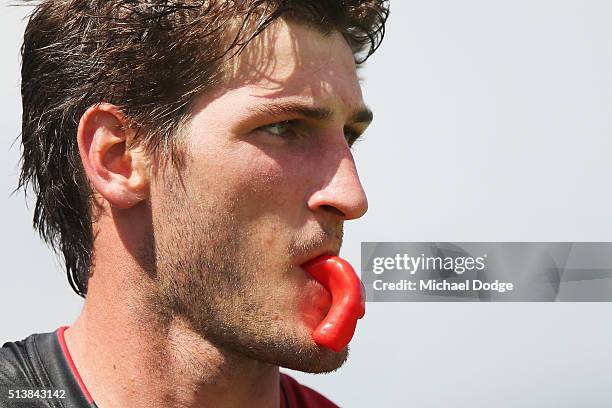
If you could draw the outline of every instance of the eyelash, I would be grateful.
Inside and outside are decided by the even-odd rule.
[[[285,121],[278,122],[263,126],[257,129],[268,133],[273,135],[285,139],[295,139],[299,137],[299,136],[295,129],[298,125],[295,120],[287,120]],[[357,131],[353,130],[349,128],[345,128],[345,138],[349,146],[352,147],[357,141],[361,141],[363,137],[362,134]],[[284,125],[289,127],[291,129],[289,131],[290,135],[286,136],[273,133],[266,130],[266,129],[276,125]]]
[[[355,143],[363,141],[363,134],[349,128],[345,128],[345,137],[350,148],[351,147],[352,148],[355,144]]]

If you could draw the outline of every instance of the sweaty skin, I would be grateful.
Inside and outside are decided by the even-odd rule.
[[[365,299],[361,282],[351,265],[342,258],[335,256],[320,256],[301,266],[331,293],[332,299],[332,305],[326,316],[313,332],[313,337],[316,343],[338,352],[344,349],[348,344],[353,336],[358,319],[362,318],[365,313]]]

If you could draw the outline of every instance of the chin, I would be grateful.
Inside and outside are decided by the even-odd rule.
[[[326,373],[335,371],[341,367],[347,360],[350,348],[346,347],[339,352],[323,347],[315,343],[312,338],[308,338],[284,348],[281,353],[276,355],[276,360],[273,364],[290,369],[310,373]]]
[[[335,371],[343,365],[347,359],[349,351],[348,346],[339,353],[316,344],[311,337],[309,330],[287,336],[287,331],[282,335],[260,337],[257,342],[247,340],[235,342],[229,347],[235,351],[256,360],[281,367],[309,373],[326,373]],[[225,347],[231,344],[225,343]]]
[[[329,373],[338,370],[347,360],[349,351],[348,347],[341,351],[337,352],[318,346],[319,349],[318,354],[312,358],[307,360],[292,361],[287,364],[280,364],[278,366],[308,373]]]

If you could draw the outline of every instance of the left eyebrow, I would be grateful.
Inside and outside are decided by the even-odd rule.
[[[334,112],[330,109],[322,107],[314,107],[309,105],[296,102],[286,102],[284,103],[272,103],[255,106],[252,110],[259,116],[282,116],[294,114],[311,119],[322,121],[328,120],[332,117]],[[373,119],[373,113],[368,107],[364,106],[349,116],[349,123],[358,123],[369,124]]]

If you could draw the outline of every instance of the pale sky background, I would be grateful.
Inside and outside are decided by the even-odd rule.
[[[429,0],[425,1],[393,0],[386,41],[363,70],[365,100],[375,112],[375,121],[354,152],[371,208],[365,218],[347,223],[343,255],[359,269],[361,241],[612,241],[612,195],[608,184],[612,176],[612,2],[592,0]],[[456,303],[368,303],[365,320],[360,321],[348,363],[336,373],[316,376],[293,372],[298,380],[319,390],[343,407],[612,407],[611,303],[472,304]],[[82,302],[70,289],[59,263],[31,229],[31,209],[26,208],[23,194],[8,197],[17,184],[19,143],[11,147],[20,130],[19,64],[18,51],[23,32],[26,9],[3,7],[0,13],[1,90],[0,101],[4,146],[0,151],[3,225],[0,237],[5,265],[0,286],[0,342],[21,339],[34,332],[47,332],[74,321]]]

